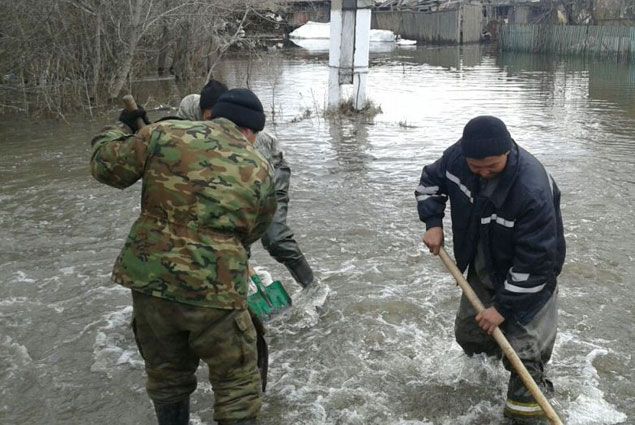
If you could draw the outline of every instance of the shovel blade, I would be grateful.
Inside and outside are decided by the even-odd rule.
[[[261,319],[265,319],[291,306],[291,298],[286,291],[280,281],[275,281],[269,285],[264,287],[264,294],[259,291],[253,294],[248,297],[248,305],[251,312]]]

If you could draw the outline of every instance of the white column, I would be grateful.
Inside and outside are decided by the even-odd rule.
[[[329,74],[328,99],[328,108],[336,107],[339,105],[341,97],[341,87],[339,83],[339,68],[334,67],[330,67]]]
[[[372,0],[332,0],[331,4],[330,23],[329,71],[328,108],[339,106],[341,99],[341,84],[354,84],[353,105],[356,110],[362,109],[366,103],[366,80],[368,72],[369,52],[369,44]]]
[[[366,101],[366,82],[368,73],[369,57],[369,44],[371,21],[371,9],[366,8],[356,10],[355,41],[355,47],[353,65],[353,82],[354,86],[353,97],[353,106],[358,111],[364,108]]]
[[[328,97],[328,108],[339,106],[341,97],[341,88],[339,78],[340,68],[342,29],[342,17],[341,2],[333,1],[331,6],[330,19],[330,33],[329,56],[329,70]]]

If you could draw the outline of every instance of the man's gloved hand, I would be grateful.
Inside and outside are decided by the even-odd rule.
[[[303,256],[298,259],[294,261],[290,261],[285,263],[286,267],[294,279],[299,284],[304,288],[311,286],[314,282],[314,278],[312,270],[305,257]]]
[[[137,119],[141,118],[146,125],[151,123],[147,117],[147,114],[143,107],[139,105],[137,110],[133,111],[129,111],[125,109],[122,110],[119,116],[119,121],[126,125],[135,133],[140,129],[137,123]]]

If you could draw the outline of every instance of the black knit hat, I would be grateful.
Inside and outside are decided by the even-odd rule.
[[[221,95],[211,111],[215,118],[227,118],[239,127],[248,128],[256,132],[263,130],[265,123],[265,116],[261,102],[258,98],[251,90],[242,88],[237,88],[228,91]]]
[[[481,159],[492,156],[498,156],[506,153],[511,150],[512,142],[511,136],[502,120],[493,116],[479,116],[470,120],[464,128],[461,143],[463,153],[466,158]]]
[[[201,91],[200,95],[199,106],[202,111],[208,109],[212,109],[215,104],[220,96],[224,93],[228,91],[228,87],[222,83],[216,80],[212,79],[205,85]]]

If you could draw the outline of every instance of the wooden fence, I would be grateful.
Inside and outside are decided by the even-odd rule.
[[[387,11],[374,11],[372,18],[372,28],[391,30],[403,38],[416,40],[420,42],[438,44],[455,44],[479,42],[482,29],[482,6],[467,4],[454,10],[431,12]]]
[[[530,52],[535,53],[547,53],[580,55],[592,57],[612,57],[622,61],[635,61],[635,27],[601,26],[561,26],[539,25],[504,25],[500,34],[501,50]]]
[[[461,9],[462,16],[461,37],[461,43],[476,43],[480,42],[483,29],[483,9],[481,5],[477,4],[464,4]]]

